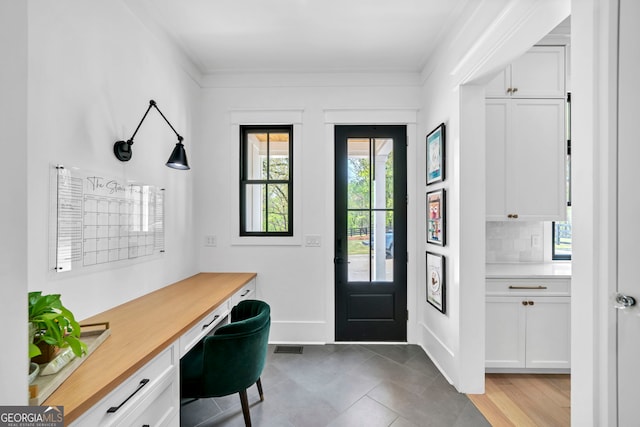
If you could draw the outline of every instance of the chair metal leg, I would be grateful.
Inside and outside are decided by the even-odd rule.
[[[245,424],[246,427],[251,427],[251,421],[250,417],[248,400],[247,393],[246,389],[239,392],[241,403],[244,418]]]
[[[256,383],[259,392],[260,400],[263,401],[264,401],[263,389],[262,387],[261,380],[259,377]]]

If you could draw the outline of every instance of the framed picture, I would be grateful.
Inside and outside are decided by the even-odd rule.
[[[428,192],[426,196],[427,229],[427,243],[437,244],[443,246],[445,245],[446,228],[445,219],[445,189],[439,189],[439,190]]]
[[[445,178],[445,124],[442,123],[426,136],[426,185],[444,180]]]
[[[445,268],[445,256],[429,252],[428,252],[426,254],[426,296],[427,302],[444,314],[446,311],[446,291]]]

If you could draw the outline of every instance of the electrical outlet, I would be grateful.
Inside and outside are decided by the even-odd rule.
[[[320,247],[321,245],[321,236],[319,235],[306,235],[305,238],[305,246],[310,247]]]
[[[214,235],[208,235],[204,237],[204,246],[209,247],[213,247],[217,246],[217,237]]]

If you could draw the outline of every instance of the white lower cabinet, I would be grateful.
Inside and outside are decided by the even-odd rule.
[[[510,280],[504,279],[487,280],[486,317],[486,367],[489,372],[493,369],[526,372],[552,370],[568,371],[570,367],[570,310],[569,279],[556,279],[548,281],[529,279]]]
[[[101,427],[112,426],[141,427],[145,426],[154,427],[179,427],[179,372],[177,352],[178,344],[173,344],[149,362],[74,422],[70,425],[77,427]]]

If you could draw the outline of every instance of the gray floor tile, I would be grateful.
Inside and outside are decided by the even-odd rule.
[[[317,346],[304,346],[303,355],[273,354],[274,346],[270,345],[262,380],[266,401],[260,402],[256,387],[252,386],[248,391],[251,417],[254,426],[263,427],[391,426],[396,427],[481,427],[489,425],[466,396],[457,392],[444,378],[419,346],[403,345],[378,345],[336,344]],[[217,399],[204,399],[181,407],[181,427],[227,427],[244,426],[239,397],[235,394]]]

